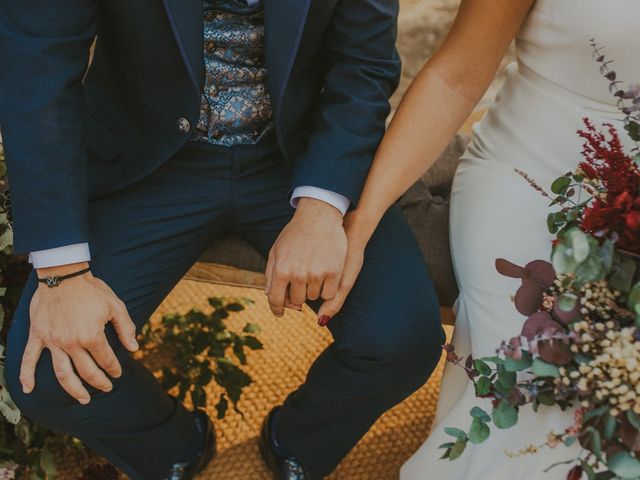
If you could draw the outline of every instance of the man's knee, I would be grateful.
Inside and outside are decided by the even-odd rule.
[[[438,362],[441,352],[441,345],[446,341],[440,321],[439,309],[437,302],[424,295],[414,295],[409,298],[397,298],[393,305],[386,308],[381,306],[367,328],[354,340],[348,351],[350,359],[356,369],[369,370],[376,376],[382,376],[385,383],[393,383],[397,388],[412,391],[423,385],[430,376]]]
[[[422,386],[430,376],[440,357],[442,345],[445,341],[444,333],[442,329],[438,304],[423,296],[416,296],[404,300],[403,307],[396,309],[394,316],[389,315],[390,324],[385,334],[378,339],[379,347],[383,353],[382,360],[390,365],[392,370],[397,372],[398,378],[415,388]]]
[[[9,393],[12,399],[23,415],[36,422],[48,428],[59,430],[63,429],[67,431],[69,427],[73,427],[74,411],[81,405],[64,391],[57,381],[53,369],[49,352],[45,350],[38,365],[35,382],[35,387],[31,393],[24,393],[20,380],[20,362],[17,356],[8,357],[5,369],[5,376]]]

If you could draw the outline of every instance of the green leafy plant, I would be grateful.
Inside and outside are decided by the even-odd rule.
[[[229,331],[224,321],[232,315],[241,312],[252,301],[217,298],[209,298],[209,304],[213,310],[209,314],[194,309],[183,315],[176,314],[164,316],[156,327],[148,325],[143,329],[141,344],[144,358],[161,357],[159,368],[155,369],[159,375],[164,389],[176,392],[177,399],[184,400],[188,397],[194,408],[204,407],[208,400],[205,388],[214,381],[225,391],[220,394],[216,407],[219,419],[224,418],[230,401],[237,412],[241,413],[238,405],[243,389],[252,383],[251,377],[238,365],[247,365],[246,349],[253,350],[263,349],[263,344],[253,335],[259,332],[258,326],[248,323],[241,333]]]

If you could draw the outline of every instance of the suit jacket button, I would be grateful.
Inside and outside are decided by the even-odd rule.
[[[191,129],[191,125],[189,121],[185,118],[179,118],[177,123],[179,131],[184,134],[189,133]]]

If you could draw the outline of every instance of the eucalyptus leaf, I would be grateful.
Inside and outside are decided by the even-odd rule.
[[[586,412],[584,416],[584,421],[587,422],[592,419],[595,418],[605,415],[609,411],[609,407],[607,406],[603,406],[596,409]]]
[[[447,442],[442,444],[437,448],[442,449],[447,449],[451,448],[456,444],[453,442]]]
[[[465,439],[467,435],[464,431],[458,428],[452,427],[445,427],[444,429],[445,433],[454,437],[458,439]]]
[[[595,255],[591,255],[578,265],[575,270],[577,280],[583,283],[596,281],[602,279],[606,273],[599,257]]]
[[[449,453],[449,460],[453,461],[454,460],[460,457],[464,451],[467,445],[467,439],[463,440],[459,439],[454,445],[451,449]]]
[[[603,267],[606,272],[610,271],[613,265],[615,251],[614,247],[614,243],[609,239],[605,240],[600,248],[599,255]]]
[[[539,377],[552,377],[556,378],[560,377],[560,373],[558,367],[539,358],[533,360],[531,369],[533,374]]]
[[[490,393],[492,383],[488,377],[481,377],[475,382],[476,396],[484,396]]]
[[[609,414],[607,414],[605,420],[605,425],[603,434],[606,440],[611,440],[616,432],[617,422],[616,418]]]
[[[560,195],[564,195],[573,180],[568,176],[563,176],[558,178],[552,183],[551,187],[551,191],[555,194]]]
[[[628,409],[627,414],[627,418],[631,424],[636,430],[640,431],[640,416],[633,411]]]
[[[578,263],[575,259],[571,250],[563,244],[560,243],[554,247],[552,255],[552,263],[555,271],[561,274],[566,274],[573,273],[577,267]]]
[[[496,427],[500,429],[507,429],[512,427],[517,424],[518,420],[518,413],[517,409],[510,404],[506,399],[502,399],[498,405],[498,406],[494,408],[492,416],[493,422]]]
[[[591,247],[588,236],[581,230],[577,228],[571,228],[566,234],[568,242],[571,247],[573,257],[577,263],[583,262],[591,255]]]
[[[591,435],[587,438],[586,442],[586,446],[598,459],[602,459],[602,441],[600,433],[592,427],[590,427],[585,430],[591,432]]]
[[[505,361],[501,358],[496,356],[493,356],[489,357],[481,357],[480,359],[486,363],[492,363],[498,365],[503,365]]]
[[[562,311],[567,312],[571,312],[575,307],[577,303],[578,299],[577,295],[570,293],[564,293],[559,295],[556,302],[558,306]]]
[[[521,358],[517,360],[512,358],[506,358],[505,361],[504,366],[507,371],[514,372],[524,371],[530,367],[532,363],[532,359],[531,354],[523,350]]]
[[[480,444],[484,442],[490,435],[490,430],[488,425],[479,418],[474,418],[472,422],[469,434],[469,441],[474,444]]]
[[[584,472],[587,476],[587,480],[595,480],[596,478],[596,474],[593,468],[588,463],[584,462],[582,462],[582,468]]]
[[[501,366],[498,369],[498,380],[501,385],[507,388],[511,388],[515,386],[517,380],[517,376],[516,372],[505,370],[507,369]]]
[[[470,414],[473,418],[477,418],[484,422],[488,422],[492,420],[489,414],[481,408],[476,406],[471,409]]]
[[[626,257],[621,259],[620,263],[613,266],[613,272],[608,280],[611,288],[624,292],[628,292],[631,288],[633,284],[633,280],[637,269],[636,262],[630,258]]]
[[[480,359],[476,359],[474,362],[474,366],[480,375],[488,376],[492,374],[492,369],[485,362]]]
[[[610,470],[619,477],[623,479],[637,479],[640,475],[640,461],[627,452],[619,452],[607,459],[607,465]]]

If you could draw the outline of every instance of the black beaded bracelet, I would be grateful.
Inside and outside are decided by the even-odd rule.
[[[62,281],[88,273],[90,270],[90,268],[87,268],[80,271],[66,275],[62,276],[51,276],[43,278],[42,279],[38,278],[38,282],[42,283],[47,285],[47,287],[51,288],[59,286]]]

